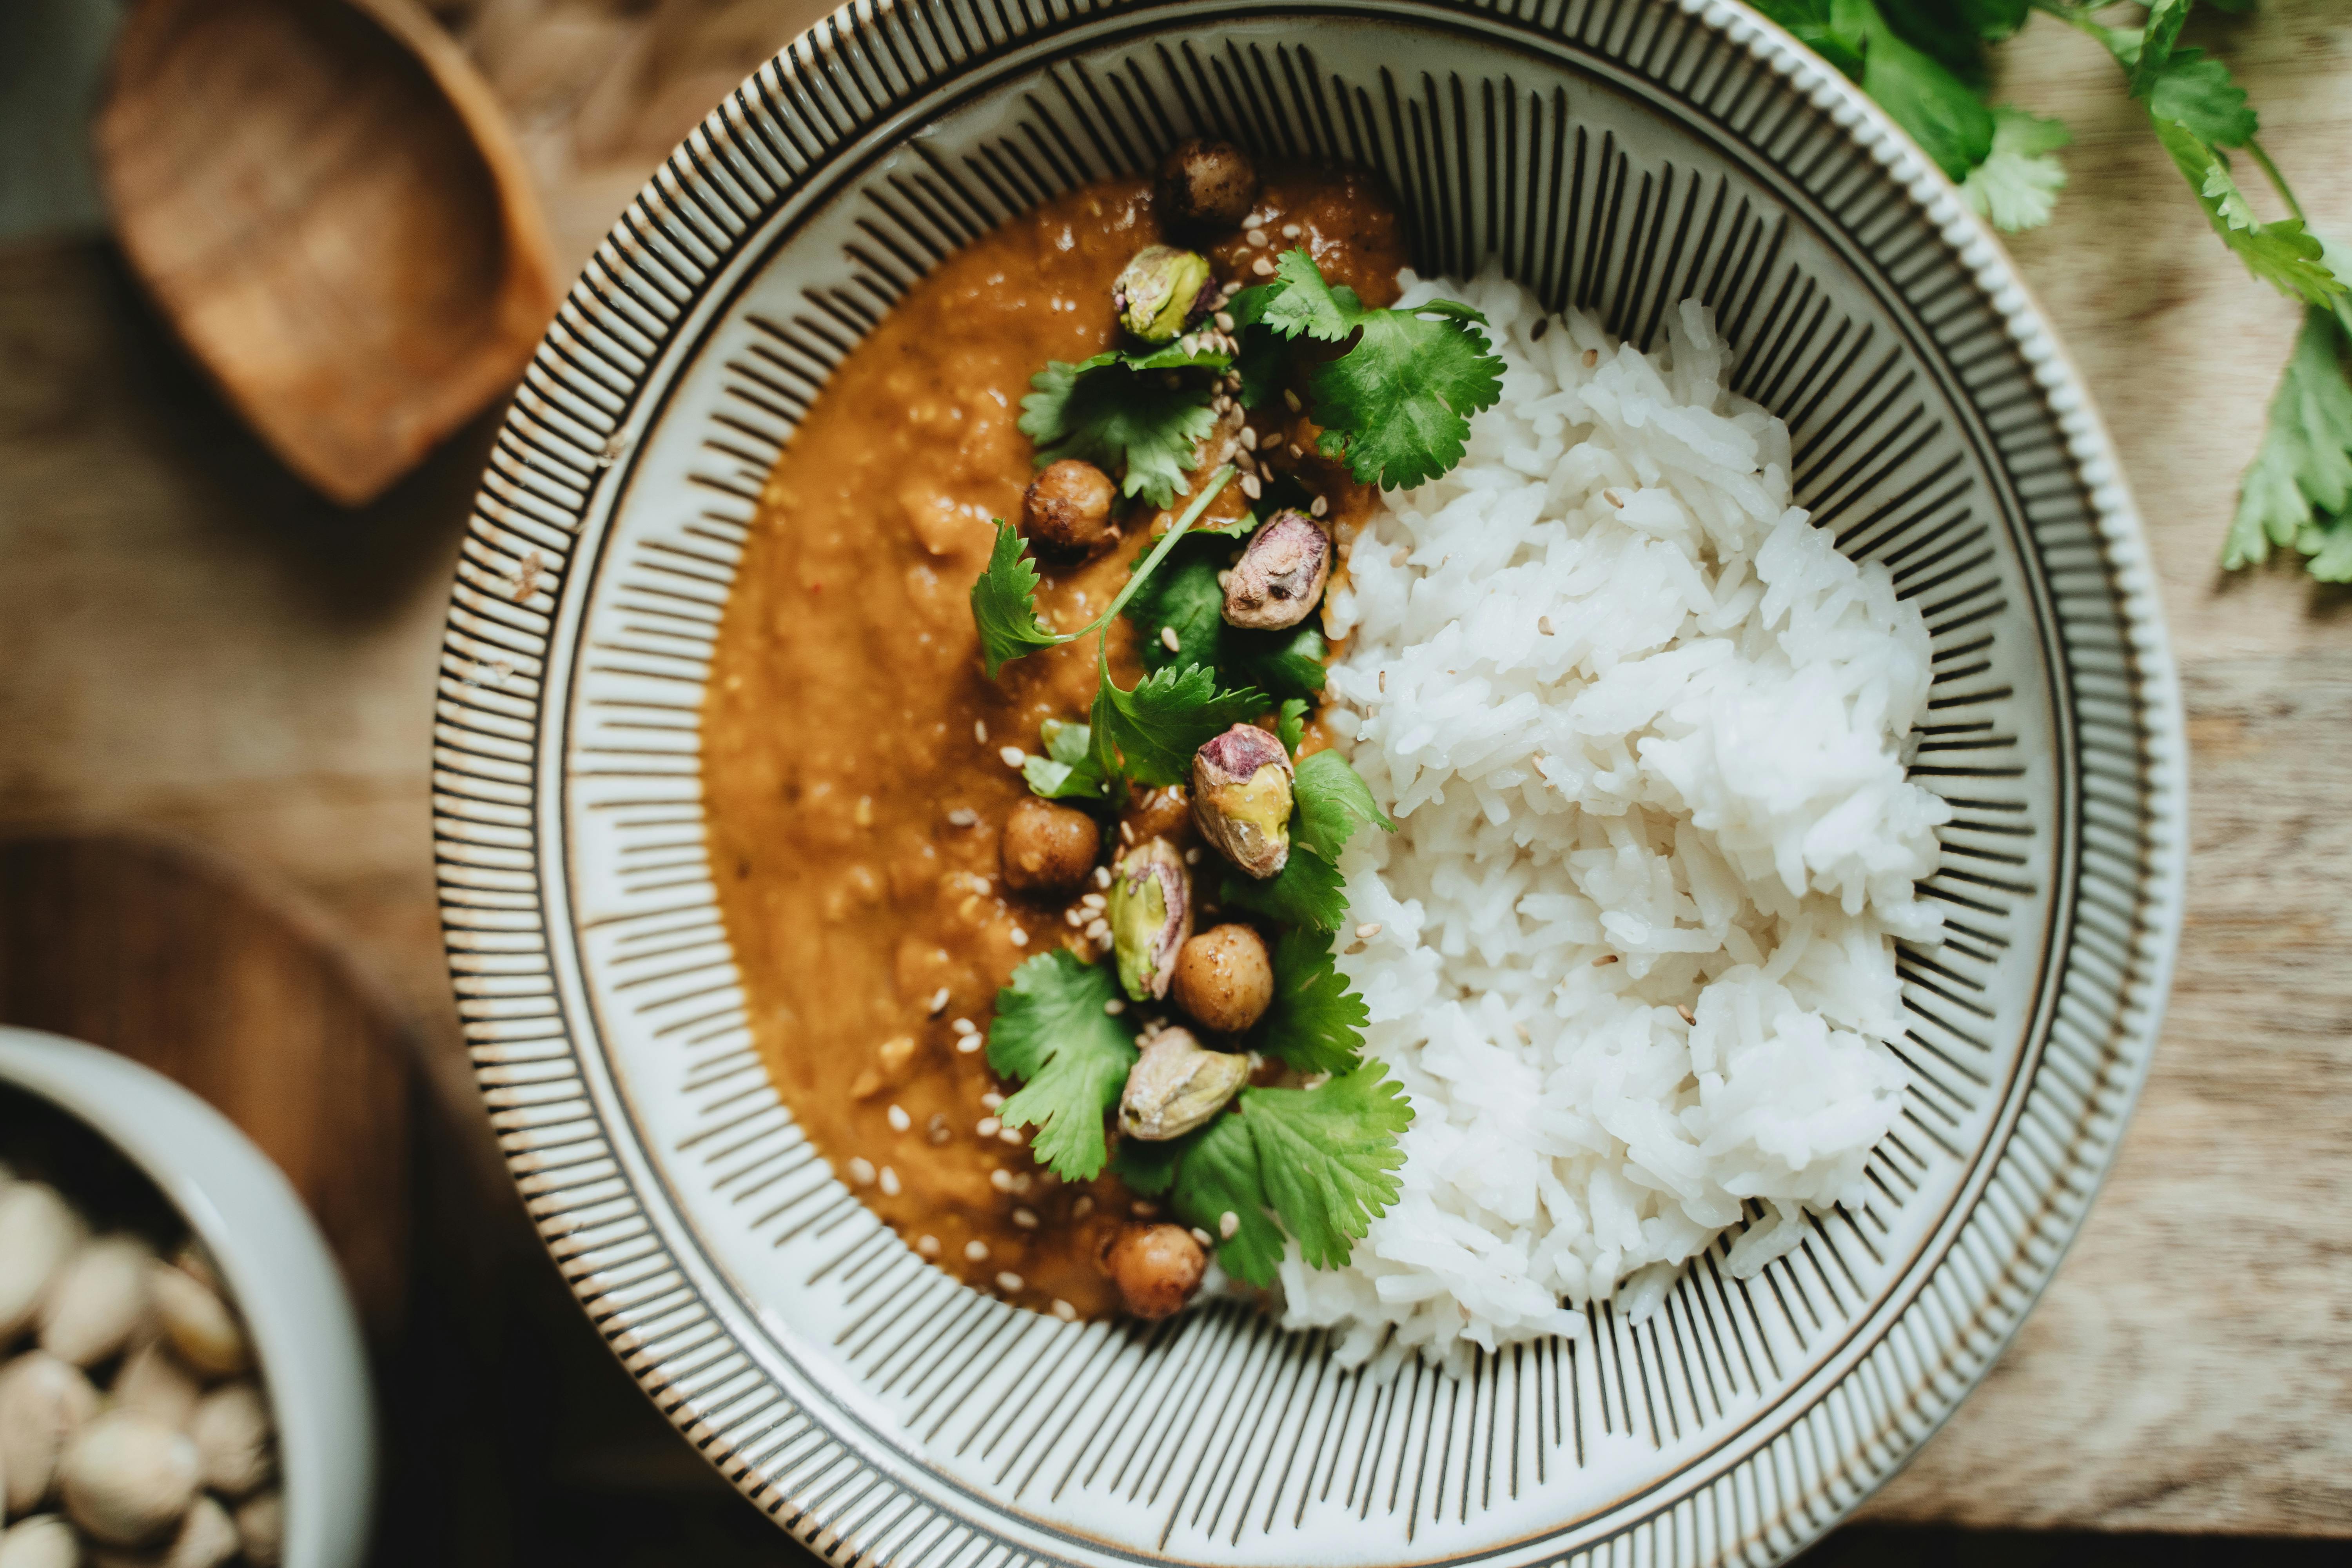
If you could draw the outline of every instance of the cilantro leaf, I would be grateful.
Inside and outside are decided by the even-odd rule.
[[[2149,123],[2205,209],[2211,226],[2252,274],[2291,296],[2321,306],[2345,292],[2345,288],[2322,261],[2322,247],[2299,219],[2290,217],[2265,224],[2259,221],[2235,182],[2221,153],[2179,122],[2151,116]]]
[[[1178,1217],[1220,1239],[1217,1258],[1227,1272],[1262,1289],[1273,1285],[1283,1251],[1283,1235],[1266,1213],[1267,1197],[1255,1131],[1244,1116],[1222,1114],[1214,1118],[1184,1152],[1171,1195]],[[1236,1218],[1233,1237],[1223,1237],[1223,1218],[1229,1213]]]
[[[2127,89],[2134,98],[2147,99],[2172,58],[2173,48],[2190,9],[2190,0],[2147,0],[2147,16],[2141,32],[2141,43],[2136,58],[2130,64]]]
[[[1109,970],[1084,963],[1065,948],[1025,960],[999,994],[987,1049],[990,1065],[1001,1075],[1024,1083],[997,1111],[1006,1125],[1037,1127],[1032,1144],[1035,1156],[1066,1181],[1090,1180],[1100,1172],[1108,1157],[1103,1115],[1117,1100],[1138,1054],[1129,1031],[1104,1009],[1118,994]]]
[[[1859,41],[1832,26],[1830,0],[1755,0],[1757,8],[1850,79],[1859,79],[1864,67]]]
[[[1045,754],[1026,757],[1022,772],[1033,793],[1048,799],[1101,799],[1108,795],[1108,784],[1093,749],[1089,725],[1051,718],[1040,725]]]
[[[1292,826],[1292,846],[1335,863],[1348,841],[1363,825],[1375,823],[1387,831],[1395,832],[1395,826],[1381,810],[1369,787],[1346,757],[1333,750],[1320,751],[1297,764],[1294,784],[1296,817]]]
[[[1121,1183],[1140,1196],[1156,1197],[1164,1194],[1176,1179],[1182,1158],[1201,1137],[1202,1129],[1170,1140],[1152,1141],[1123,1136],[1112,1155],[1109,1168]]]
[[[1280,705],[1275,731],[1286,751],[1295,758],[1304,738],[1305,716],[1311,705],[1306,699],[1294,698],[1284,700]]]
[[[2065,169],[2052,153],[2071,142],[2072,135],[2065,124],[2004,105],[1994,109],[1995,127],[1990,152],[1961,182],[1961,195],[1969,206],[2002,231],[2016,232],[2039,226],[2049,220],[2057,193],[2066,182]]]
[[[2222,62],[2193,48],[2175,51],[2144,94],[2152,116],[2181,124],[2199,139],[2220,148],[2242,147],[2259,132],[2259,118]]]
[[[1277,632],[1233,627],[1223,620],[1223,589],[1217,581],[1218,564],[1231,546],[1206,542],[1151,577],[1131,598],[1126,611],[1137,629],[1137,651],[1147,669],[1157,671],[1175,665],[1198,663],[1213,668],[1220,681],[1234,686],[1255,686],[1279,697],[1304,697],[1321,690],[1325,683],[1326,641],[1312,624]],[[1160,634],[1163,628],[1173,632],[1178,647],[1170,650]]]
[[[1135,783],[1163,787],[1188,781],[1193,752],[1213,736],[1263,710],[1268,700],[1255,689],[1220,690],[1209,668],[1190,663],[1181,672],[1167,668],[1139,681],[1132,690],[1122,690],[1110,679],[1106,664],[1092,710],[1092,738],[1106,772],[1118,772]]]
[[[1311,1268],[1338,1267],[1402,1189],[1394,1173],[1405,1161],[1397,1139],[1414,1118],[1410,1103],[1380,1062],[1369,1062],[1316,1089],[1248,1089],[1240,1095],[1242,1115],[1256,1145],[1258,1173],[1266,1198]]]
[[[981,636],[984,663],[991,679],[996,677],[1004,663],[1040,648],[1055,647],[1071,639],[1048,627],[1036,614],[1034,596],[1040,578],[1018,532],[1001,519],[994,520],[995,537],[989,563],[970,592],[970,605]]]
[[[1992,151],[1993,117],[1966,82],[1936,59],[1901,38],[1868,0],[1832,0],[1832,26],[1847,37],[1860,37],[1863,68],[1860,80],[1865,93],[1885,110],[1951,180],[1960,181]]]
[[[1262,881],[1231,869],[1224,871],[1219,898],[1224,905],[1255,912],[1278,923],[1310,927],[1324,931],[1336,931],[1346,917],[1347,906],[1342,876],[1335,865],[1317,855],[1297,853],[1295,836],[1293,851],[1280,872]]]
[[[1404,310],[1367,310],[1351,289],[1328,283],[1306,250],[1294,248],[1276,261],[1276,282],[1235,299],[1235,319],[1287,337],[1335,342],[1355,338],[1347,353],[1320,365],[1310,377],[1311,416],[1324,428],[1318,447],[1327,456],[1344,457],[1356,479],[1391,489],[1423,483],[1457,465],[1465,451],[1469,416],[1498,402],[1502,364],[1482,331],[1485,318],[1467,305],[1439,300]]]
[[[1078,458],[1123,475],[1122,491],[1164,508],[1171,504],[1199,443],[1214,428],[1213,378],[1184,374],[1188,369],[1222,369],[1230,362],[1222,354],[1188,353],[1173,346],[1141,357],[1111,351],[1076,363],[1052,362],[1031,380],[1034,390],[1023,398],[1019,428],[1034,441],[1039,466],[1066,458]]]
[[[1294,927],[1279,933],[1273,950],[1274,996],[1254,1036],[1254,1047],[1305,1073],[1348,1071],[1360,1062],[1363,1028],[1370,1023],[1369,1006],[1336,970],[1329,934]]]
[[[2327,528],[2315,524],[2315,510],[2335,517],[2352,507],[2352,389],[2343,367],[2344,332],[2332,312],[2316,306],[2307,309],[2304,326],[2269,411],[2265,435],[2258,455],[2242,481],[2237,510],[2225,542],[2223,563],[2226,570],[2267,560],[2273,546],[2303,548],[2315,556],[2323,552],[2302,544],[2308,531],[2315,545],[2325,545]]]

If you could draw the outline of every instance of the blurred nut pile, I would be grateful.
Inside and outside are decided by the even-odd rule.
[[[279,1562],[282,1514],[274,1431],[244,1330],[203,1252],[190,1241],[167,1260],[147,1241],[129,1233],[99,1234],[53,1186],[0,1170],[0,1568],[216,1568],[235,1561],[271,1568]]]

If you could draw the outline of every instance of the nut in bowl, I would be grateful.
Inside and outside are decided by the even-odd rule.
[[[0,1566],[199,1568],[356,1563],[370,1509],[371,1408],[353,1319],[315,1231],[273,1166],[209,1107],[145,1068],[89,1047],[20,1030],[0,1030],[0,1499],[5,1499]],[[252,1319],[217,1247],[242,1264],[235,1277],[259,1283],[265,1296]],[[208,1235],[191,1227],[189,1213],[206,1216]]]
[[[2121,963],[2159,978],[2176,910],[2170,849],[2106,858],[2071,826],[2083,790],[2116,791],[2158,846],[2179,811],[2159,634],[2103,444],[2000,258],[1859,98],[1738,11],[1700,0],[1525,19],[1434,5],[1139,5],[1021,26],[1007,53],[905,77],[883,31],[846,18],[774,62],[742,102],[793,103],[844,61],[870,59],[897,97],[831,132],[824,177],[755,183],[674,280],[698,302],[659,361],[611,359],[632,410],[594,433],[630,454],[553,524],[486,488],[476,543],[566,553],[530,699],[478,719],[565,739],[540,782],[545,899],[481,885],[513,781],[455,763],[444,847],[453,946],[469,966],[526,912],[550,943],[532,1024],[483,1017],[474,1039],[536,1201],[581,1223],[568,1265],[639,1362],[688,1380],[715,1336],[741,1376],[664,1398],[743,1489],[824,1544],[915,1563],[952,1536],[1045,1561],[1546,1562],[1586,1549],[1680,1552],[1687,1509],[1725,1522],[1699,1561],[1794,1548],[1888,1470],[2015,1324],[2019,1299],[1972,1271],[1982,1243],[2020,1279],[2051,1261],[2008,1217],[2080,1199],[2011,1136],[2076,1080],[2128,1090],[2149,1034],[2105,989],[2097,1044],[2049,1024],[2108,983],[2078,959],[2070,889],[2095,880],[2149,933]],[[2086,704],[2052,662],[2123,626],[2152,654]],[[686,554],[707,565],[690,651],[648,628]],[[2099,608],[2049,592],[2064,536],[2108,553]],[[752,163],[798,111],[748,109],[701,133]],[[2107,1159],[2113,1124],[2075,1116],[2050,1134],[2078,1177]],[[1837,1432],[1822,1488],[1780,1489],[1802,1433]],[[641,1321],[608,1281],[643,1267],[682,1292]],[[516,449],[572,450],[553,412],[520,405]],[[633,235],[687,219],[667,188],[645,195]],[[694,717],[649,761],[645,704]],[[541,1085],[524,1119],[503,1065],[527,1056]],[[697,836],[683,870],[661,854],[679,822]],[[462,589],[450,652],[475,648]],[[836,1463],[864,1502],[830,1503]]]

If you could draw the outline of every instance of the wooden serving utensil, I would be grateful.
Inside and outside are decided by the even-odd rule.
[[[371,500],[519,376],[560,298],[546,225],[520,152],[493,94],[454,41],[412,0],[142,0],[124,23],[95,133],[99,167],[123,249],[181,335],[245,417],[292,469],[346,506]]]

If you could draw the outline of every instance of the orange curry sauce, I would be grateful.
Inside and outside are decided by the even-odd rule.
[[[1113,279],[1135,250],[1160,239],[1146,182],[1118,179],[1081,188],[985,236],[919,281],[834,374],[772,475],[722,624],[702,729],[711,856],[760,1048],[783,1100],[835,1171],[916,1249],[972,1285],[1034,1309],[1095,1318],[1118,1311],[1118,1297],[1095,1260],[1112,1229],[1141,1208],[1108,1173],[1087,1186],[1060,1183],[992,1112],[1011,1087],[990,1072],[982,1045],[996,992],[1023,960],[1062,943],[1097,956],[1081,933],[1092,910],[1009,893],[1000,877],[998,828],[1026,787],[1004,749],[1036,750],[1045,719],[1084,718],[1096,683],[1094,639],[1031,656],[986,679],[967,595],[991,553],[992,517],[1018,520],[1034,450],[1015,424],[1031,378],[1050,358],[1074,362],[1114,344]],[[1237,231],[1207,247],[1220,279],[1257,281],[1253,263],[1303,244],[1328,277],[1386,305],[1405,257],[1393,212],[1369,177],[1349,172],[1269,174],[1254,216],[1263,245]],[[1117,595],[1156,518],[1141,505],[1126,515],[1120,545],[1088,563],[1045,570],[1037,605],[1049,626],[1076,630]],[[1328,498],[1343,541],[1370,510],[1370,494],[1312,456],[1312,428],[1277,402],[1254,415],[1262,456],[1278,466],[1297,440],[1299,475]],[[1133,803],[1126,826],[1197,847],[1180,792],[1152,792]],[[1114,623],[1113,672],[1124,686],[1139,676],[1126,622]],[[1229,485],[1210,515],[1235,515],[1245,503]],[[1217,882],[1205,850],[1195,900]]]

